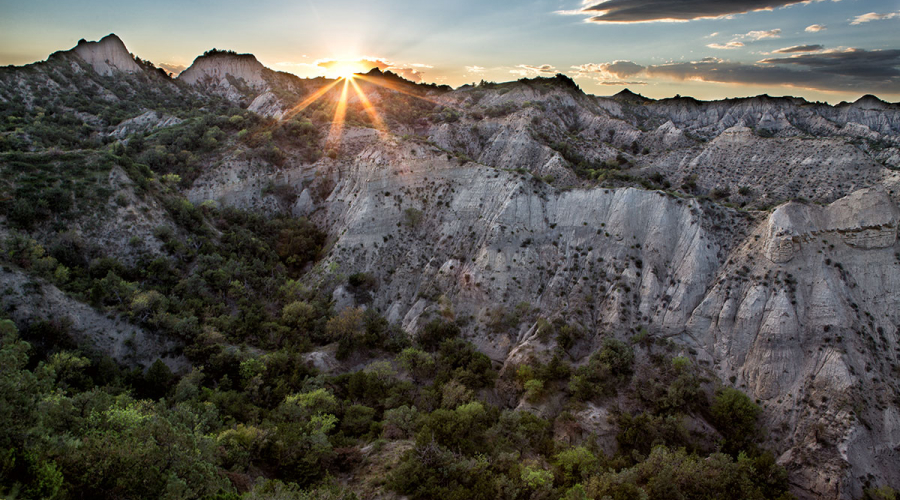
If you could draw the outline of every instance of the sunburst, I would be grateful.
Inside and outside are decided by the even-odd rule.
[[[346,114],[349,85],[353,78],[342,78],[343,84],[340,97],[336,106],[331,128],[326,143],[326,148],[335,149],[339,148],[344,126]]]

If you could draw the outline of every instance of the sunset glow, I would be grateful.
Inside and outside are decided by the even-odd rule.
[[[343,60],[339,61],[334,61],[326,65],[321,63],[320,66],[326,66],[326,77],[337,78],[353,78],[356,73],[362,73],[367,72],[370,68],[356,60]]]
[[[655,0],[624,0],[588,2],[577,0],[522,2],[460,2],[419,4],[408,0],[363,2],[300,2],[266,1],[264,9],[231,0],[221,2],[221,22],[205,24],[200,30],[193,21],[208,15],[199,3],[160,0],[156,11],[110,0],[97,0],[95,10],[112,13],[110,18],[90,14],[90,10],[62,2],[51,10],[32,2],[5,9],[0,24],[0,65],[32,63],[82,38],[97,39],[113,31],[129,42],[129,49],[175,75],[187,68],[198,54],[213,47],[253,54],[267,67],[306,78],[347,78],[378,68],[417,83],[447,84],[453,87],[485,81],[501,82],[525,77],[567,75],[589,94],[612,95],[626,88],[654,99],[686,94],[705,100],[757,95],[792,95],[835,103],[873,93],[891,101],[900,100],[900,52],[896,35],[900,18],[896,0],[819,1],[777,0],[762,2],[695,0],[686,3]],[[178,37],[159,37],[153,26],[168,25]]]

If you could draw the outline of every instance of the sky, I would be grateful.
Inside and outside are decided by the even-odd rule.
[[[112,32],[119,36],[134,55],[175,71],[190,65],[195,57],[212,48],[254,54],[265,66],[305,77],[332,76],[349,68],[364,71],[374,66],[392,70],[414,80],[456,86],[482,80],[500,82],[535,76],[569,75],[588,93],[610,96],[625,88],[652,98],[690,95],[704,100],[764,94],[801,96],[809,100],[835,103],[872,93],[888,101],[900,101],[900,0],[446,0],[441,2],[418,0],[252,0],[59,1],[41,0],[0,0],[0,65],[20,65],[43,60],[54,51],[72,48],[79,39],[97,40]]]

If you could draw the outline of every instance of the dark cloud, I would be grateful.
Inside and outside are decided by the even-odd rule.
[[[648,66],[644,73],[649,77],[764,86],[786,86],[831,91],[847,91],[896,94],[900,88],[900,50],[872,50],[851,49],[842,51],[795,55],[790,57],[765,59],[756,64],[745,64],[712,58],[691,62],[682,62]]]
[[[590,15],[589,21],[601,23],[626,23],[668,21],[687,21],[696,19],[715,18],[754,11],[772,9],[800,3],[805,3],[809,0],[602,0],[582,9],[578,13]]]
[[[834,51],[811,54],[803,54],[782,58],[772,58],[761,60],[759,64],[776,65],[787,65],[807,67],[814,71],[845,76],[876,79],[900,77],[900,50],[875,50],[849,49],[842,51]]]
[[[823,50],[825,46],[816,44],[818,45],[802,45],[782,48],[777,50],[773,51],[773,53],[782,54],[799,53],[808,52],[815,52]]]
[[[623,78],[637,74],[644,70],[643,66],[633,62],[619,60],[607,65],[606,65],[604,69],[611,74],[621,78]]]

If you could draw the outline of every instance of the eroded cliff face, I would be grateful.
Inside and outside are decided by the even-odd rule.
[[[797,473],[795,482],[811,494],[829,497],[860,496],[859,483],[872,478],[898,479],[896,450],[900,443],[895,402],[899,393],[895,377],[897,359],[898,287],[900,283],[900,259],[897,252],[898,208],[882,188],[860,190],[827,206],[790,203],[777,208],[732,255],[720,271],[702,303],[694,311],[687,324],[723,376],[756,396],[767,410],[767,418],[776,431],[772,439],[783,451],[780,461]],[[807,462],[816,466],[801,468],[796,464]]]
[[[276,96],[275,91],[291,94],[303,93],[306,82],[291,74],[277,72],[265,67],[251,54],[238,54],[234,52],[213,50],[196,58],[192,64],[178,76],[177,80],[209,94],[220,96],[230,101],[241,104],[251,110],[264,116],[280,119],[290,107],[290,102],[283,101]]]
[[[432,144],[384,138],[373,131],[347,131],[354,155],[273,172],[235,163],[205,173],[189,194],[196,202],[212,199],[270,210],[282,210],[260,188],[270,182],[291,184],[300,193],[291,209],[327,227],[336,240],[316,278],[340,284],[352,273],[367,272],[374,276],[378,288],[361,294],[342,284],[334,292],[337,307],[372,306],[413,332],[437,313],[463,320],[467,336],[498,363],[510,363],[549,351],[536,337],[535,317],[563,317],[583,325],[588,332],[627,335],[641,327],[678,343],[721,377],[748,392],[763,405],[773,447],[792,474],[797,493],[804,497],[853,498],[868,477],[896,482],[900,467],[896,375],[900,272],[897,238],[898,208],[886,187],[860,189],[828,205],[792,202],[769,212],[742,212],[693,198],[634,188],[581,188],[561,190],[529,174],[454,159]],[[488,325],[493,318],[512,311],[521,304],[529,304],[512,333],[494,333]],[[515,140],[503,144],[515,159]],[[590,345],[574,361],[594,350]],[[533,154],[526,142],[523,157]]]
[[[123,42],[113,33],[96,42],[80,41],[72,51],[93,67],[96,72],[104,76],[111,76],[117,73],[137,73],[142,70],[127,50]]]

